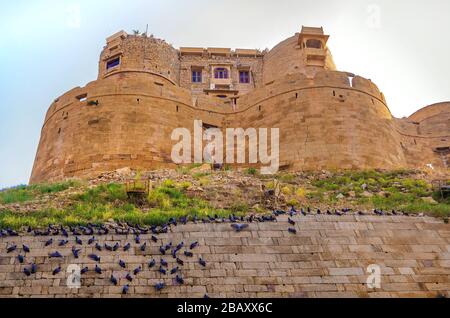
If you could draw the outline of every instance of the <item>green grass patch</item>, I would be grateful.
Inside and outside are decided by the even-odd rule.
[[[81,182],[73,180],[68,181],[53,183],[37,184],[28,186],[22,185],[0,191],[0,204],[21,203],[29,201],[34,199],[42,195],[61,192],[74,187],[81,187]]]

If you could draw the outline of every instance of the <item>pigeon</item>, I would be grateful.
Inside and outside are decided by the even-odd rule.
[[[53,241],[52,237],[51,239],[50,239],[45,243],[45,247],[47,247],[51,245],[52,245]]]
[[[98,251],[102,251],[102,247],[97,243],[96,243],[95,247]]]
[[[102,274],[102,270],[97,264],[95,267],[95,272],[98,274]]]
[[[165,286],[166,285],[162,282],[163,283],[157,283],[155,286],[156,291],[161,291]]]
[[[320,209],[317,209],[317,214],[319,215],[323,214],[322,213]]]
[[[37,271],[37,266],[34,262],[31,266],[31,268],[30,272],[33,274],[35,274]]]
[[[210,298],[206,293],[203,298],[205,299],[209,299]]]
[[[110,280],[112,284],[114,284],[116,287],[118,283],[117,279],[113,276],[113,275],[112,273],[110,279]]]
[[[137,267],[136,269],[134,269],[133,273],[135,276],[141,272],[142,271],[142,267],[141,266]]]
[[[67,238],[68,238],[68,233],[62,226],[61,231],[63,236]]]
[[[159,249],[160,253],[163,255],[167,254],[166,253],[166,251],[162,245]]]
[[[81,239],[77,236],[75,239],[75,240],[78,245],[82,245],[83,244]]]
[[[20,264],[23,264],[24,260],[24,256],[20,255],[18,255],[18,260]]]
[[[164,247],[165,249],[165,251],[167,251],[171,249],[173,244],[172,243],[171,241],[169,244],[168,244]]]
[[[288,222],[290,225],[294,225],[297,223],[294,221],[290,218],[288,218]]]
[[[178,275],[177,274],[175,279],[178,284],[183,285],[184,283],[184,279],[180,276]]]
[[[78,259],[79,257],[79,251],[80,253],[81,249],[75,249],[75,247],[72,248],[72,253],[75,258]]]
[[[128,243],[124,246],[123,250],[126,251],[128,251],[130,249],[131,245],[132,244]]]
[[[126,268],[126,263],[124,261],[120,260],[119,259],[119,263],[120,267],[125,268]]]
[[[60,266],[54,270],[53,271],[52,273],[53,275],[54,276],[61,272],[61,266]]]
[[[133,279],[131,275],[129,274],[131,273],[127,273],[126,277],[125,278],[130,282],[132,282]]]
[[[96,262],[100,262],[101,258],[95,254],[91,254],[87,256],[92,260]]]
[[[7,253],[11,253],[17,249],[17,246],[15,245],[13,245],[7,248]]]
[[[165,273],[167,273],[165,269],[160,266],[158,271],[162,274],[165,275],[167,274]]]
[[[179,269],[180,268],[176,267],[172,269],[170,273],[173,274],[175,274]]]
[[[25,269],[24,267],[23,272],[26,276],[30,276],[31,274],[30,270],[26,268]]]
[[[58,245],[59,246],[61,247],[66,245],[70,242],[66,240],[61,240]]]
[[[148,263],[149,268],[153,268],[156,264],[156,262],[153,258],[149,263],[149,265]]]
[[[140,237],[138,234],[135,238],[135,240],[136,244],[140,244]]]
[[[199,246],[199,242],[197,241],[195,242],[193,242],[190,246],[190,250],[191,250]]]
[[[184,242],[179,243],[176,247],[176,249],[177,251],[183,248],[184,246]]]
[[[125,285],[122,289],[122,294],[127,294],[129,290],[129,285]]]
[[[164,260],[164,259],[160,259],[162,260],[160,261],[162,266],[167,267],[168,265],[167,261]]]
[[[361,211],[360,212],[359,210],[358,215],[363,216],[365,215],[365,213]]]
[[[181,259],[177,258],[176,260],[177,264],[182,265],[180,266],[184,266],[184,263]]]
[[[140,248],[140,249],[143,253],[146,249],[146,245],[148,244],[144,243]]]
[[[199,259],[199,264],[204,267],[206,267],[206,261],[204,259],[200,258]]]
[[[193,257],[193,253],[188,251],[184,251],[184,255],[187,257]]]
[[[328,215],[332,215],[332,214],[328,209],[326,213]]]
[[[156,236],[152,235],[151,240],[156,243],[158,242],[158,238]]]
[[[179,250],[175,249],[172,251],[172,256],[175,260],[177,257],[177,255],[176,255],[178,251]]]
[[[27,232],[27,233],[31,233],[32,232],[32,228],[29,226],[28,225]]]
[[[88,270],[88,267],[83,267],[85,268],[81,269],[80,274],[81,272],[81,276],[82,275],[88,272],[89,268]]]
[[[88,245],[90,245],[94,243],[95,239],[95,237],[93,237],[88,240]]]
[[[289,233],[293,234],[297,234],[297,230],[293,228],[290,228],[288,229]]]
[[[117,251],[120,246],[119,242],[118,244],[117,242],[112,248],[112,249],[114,252]]]
[[[62,258],[63,256],[57,251],[55,252],[50,254],[49,257],[52,258]]]
[[[231,224],[231,226],[236,232],[240,232],[245,229],[249,227],[249,225],[247,224]]]
[[[30,248],[28,246],[24,245],[21,247],[23,247],[23,251],[26,253],[30,253]]]
[[[113,247],[110,246],[105,243],[105,245],[104,245],[106,250],[109,251],[113,251]]]

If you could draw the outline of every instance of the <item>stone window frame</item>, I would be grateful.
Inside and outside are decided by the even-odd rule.
[[[239,83],[244,84],[250,84],[251,81],[250,76],[250,71],[248,70],[239,70]]]
[[[214,78],[217,79],[229,79],[229,73],[227,68],[223,67],[215,67],[214,70]]]
[[[110,71],[112,69],[118,68],[121,64],[121,56],[119,55],[114,57],[113,57],[107,60],[106,63],[106,71]]]
[[[194,83],[199,84],[197,83],[202,83],[203,78],[202,69],[200,68],[192,68],[191,71],[191,82]]]

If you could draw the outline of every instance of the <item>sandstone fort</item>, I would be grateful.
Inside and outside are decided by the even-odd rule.
[[[371,80],[351,73],[337,70],[327,45],[328,37],[322,28],[303,27],[300,32],[282,42],[269,51],[246,49],[183,47],[176,49],[164,41],[147,35],[131,35],[121,31],[107,38],[107,43],[100,55],[98,78],[84,87],[76,87],[53,101],[46,115],[31,178],[31,183],[75,177],[88,177],[118,168],[149,169],[174,166],[170,157],[172,145],[171,132],[178,127],[192,127],[193,120],[201,120],[205,128],[250,127],[276,127],[280,129],[280,164],[282,169],[291,170],[397,168],[430,168],[446,171],[450,152],[450,103],[441,103],[425,107],[407,118],[398,119],[392,116],[383,94]]]

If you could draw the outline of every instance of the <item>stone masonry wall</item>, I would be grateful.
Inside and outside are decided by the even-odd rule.
[[[57,247],[58,237],[54,237],[55,243],[44,249],[44,243],[49,238],[28,236],[0,238],[0,297],[203,297],[206,293],[211,297],[423,297],[450,296],[450,226],[434,218],[383,216],[337,216],[313,215],[307,217],[295,216],[297,235],[289,233],[286,217],[279,217],[278,223],[251,223],[249,228],[239,233],[233,232],[229,224],[190,224],[173,227],[168,234],[159,234],[159,243],[153,243],[148,235],[141,235],[141,244],[147,242],[147,250],[142,252],[132,236],[107,235],[99,238],[99,243],[120,244],[118,252],[98,252],[86,243],[88,237],[81,237],[83,241],[79,259],[72,257],[71,249],[75,244],[73,236],[65,247]],[[192,258],[181,256],[185,263],[178,273],[184,277],[185,285],[178,285],[173,282],[174,275],[162,275],[155,268],[149,269],[147,265],[152,257],[159,263],[160,258],[159,247],[171,241],[175,245],[183,240],[187,246],[195,241],[199,242]],[[68,289],[66,285],[68,264],[78,264],[82,267],[89,266],[89,272],[82,275],[81,289]],[[366,285],[368,274],[365,269],[372,264],[378,264],[381,268],[381,289],[369,290]],[[93,271],[95,263],[86,256],[95,252],[101,259],[102,274],[97,274]],[[21,247],[23,243],[31,247],[31,253],[27,254],[23,265],[18,263],[17,254],[23,254]],[[22,270],[34,261],[38,267],[37,273],[26,278]],[[130,282],[124,279],[124,275],[141,265],[144,269]],[[49,253],[57,250],[63,255],[64,259],[49,259]],[[168,287],[157,293],[154,285],[164,281]],[[119,280],[118,286],[113,286],[109,279],[112,272]],[[170,256],[163,256],[169,263],[169,270],[175,266],[175,260]],[[18,250],[7,255],[6,250],[12,244],[17,244]],[[120,293],[125,283],[130,285],[128,296]],[[119,258],[127,263],[126,270],[118,266]],[[52,276],[52,271],[61,264],[62,272]],[[129,242],[133,248],[124,253],[123,246]],[[206,261],[206,267],[202,267],[198,262],[200,256]]]

